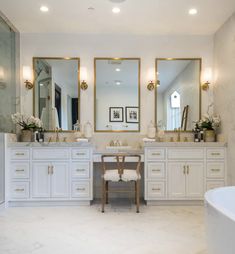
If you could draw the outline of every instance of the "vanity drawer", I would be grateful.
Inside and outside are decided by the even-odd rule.
[[[90,150],[86,148],[82,148],[78,149],[72,149],[72,159],[87,160],[91,159],[90,158]]]
[[[88,181],[81,181],[79,182],[73,182],[72,185],[72,198],[80,198],[85,199],[86,197],[86,199],[90,197],[90,182]]]
[[[157,162],[151,162],[147,164],[147,177],[151,179],[154,178],[165,178],[165,163]]]
[[[27,178],[25,179],[29,178],[29,171],[30,167],[29,162],[23,162],[19,161],[21,162],[12,162],[11,165],[11,178],[16,179],[22,179]]]
[[[206,191],[207,191],[217,188],[224,187],[225,185],[224,181],[207,181],[206,186]]]
[[[166,194],[165,187],[165,182],[155,181],[151,182],[148,182],[147,185],[147,197],[148,201],[150,199],[159,199],[164,198]]]
[[[41,148],[43,149],[36,148],[38,149],[33,149],[32,155],[33,153],[33,159],[36,160],[48,160],[46,159],[54,160],[52,159],[58,160],[62,160],[69,159],[69,149],[51,148]]]
[[[210,178],[224,178],[225,168],[224,163],[222,162],[208,162],[207,165],[207,177]]]
[[[148,149],[147,152],[147,159],[150,160],[164,160],[165,158],[165,149],[159,148],[156,149],[156,148],[152,149]]]
[[[180,149],[169,148],[168,151],[168,158],[171,159],[178,159],[176,160],[183,159],[203,159],[204,157],[204,149],[198,148],[178,148]]]
[[[88,162],[73,162],[72,165],[72,178],[89,178],[90,174],[90,163]]]
[[[207,159],[224,159],[225,157],[225,153],[224,149],[218,148],[219,149],[212,148],[214,149],[210,148],[212,149],[207,149]]]
[[[11,151],[10,156],[12,160],[29,160],[30,158],[30,151],[29,149],[25,149],[19,148],[21,149],[11,149]]]
[[[25,199],[29,198],[29,182],[11,182],[11,198],[18,199]]]

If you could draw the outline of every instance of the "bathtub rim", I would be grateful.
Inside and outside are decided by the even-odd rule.
[[[235,211],[234,213],[229,210],[230,209],[225,208],[222,206],[218,204],[211,199],[213,199],[213,195],[215,195],[215,193],[224,190],[233,190],[235,195],[235,186],[229,186],[227,187],[222,187],[207,191],[204,196],[205,200],[205,202],[215,209],[217,212],[224,216],[225,216],[235,222]]]

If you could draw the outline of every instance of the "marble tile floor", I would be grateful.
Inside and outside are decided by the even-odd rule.
[[[94,254],[203,254],[207,254],[205,237],[204,218],[204,208],[199,206],[141,206],[141,214],[136,214],[134,205],[118,203],[107,205],[105,214],[100,213],[100,205],[96,204],[89,207],[85,206],[65,207],[41,207],[9,208],[0,212],[0,254]]]

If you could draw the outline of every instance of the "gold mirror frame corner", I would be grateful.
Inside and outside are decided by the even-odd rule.
[[[194,57],[190,58],[155,58],[155,80],[158,80],[158,73],[157,75],[158,69],[158,61],[165,60],[169,61],[178,60],[198,60],[199,62],[199,119],[197,120],[200,120],[202,115],[201,116],[202,110],[202,93],[201,84],[202,66],[202,58],[200,57]],[[154,93],[154,114],[155,124],[157,127],[157,108],[156,110],[157,102],[157,86],[155,86]],[[183,131],[184,130],[180,131],[186,133],[190,133],[193,131],[189,130]],[[171,132],[174,132],[174,130],[168,130],[164,131],[169,133]]]
[[[78,96],[79,100],[78,107],[78,115],[79,113],[78,119],[80,123],[81,115],[81,101],[80,94],[81,96],[80,89],[80,57],[50,57],[44,56],[46,57],[34,57],[32,58],[33,74],[33,114],[35,117],[35,91],[35,77],[34,73],[35,67],[35,60],[37,59],[41,59],[41,60],[45,59],[54,60],[77,60],[78,62]],[[62,130],[59,132],[66,133],[73,133],[76,131],[72,130]],[[51,132],[54,132],[54,130],[46,130],[44,131],[49,133]]]
[[[140,111],[141,105],[141,97],[140,92],[141,92],[140,88],[141,72],[141,58],[135,57],[129,57],[131,58],[123,57],[95,57],[94,60],[94,132],[97,133],[140,133],[141,129],[141,109]],[[96,61],[98,60],[138,60],[138,105],[139,105],[138,109],[139,117],[138,130],[97,130],[96,123],[97,116],[96,111]]]

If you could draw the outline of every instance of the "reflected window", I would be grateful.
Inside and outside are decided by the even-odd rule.
[[[171,108],[180,108],[180,94],[176,91],[172,93],[171,98]]]
[[[180,128],[181,124],[181,119],[180,102],[180,94],[176,91],[175,91],[170,95],[169,100],[168,116],[168,128],[173,130],[176,129]]]

